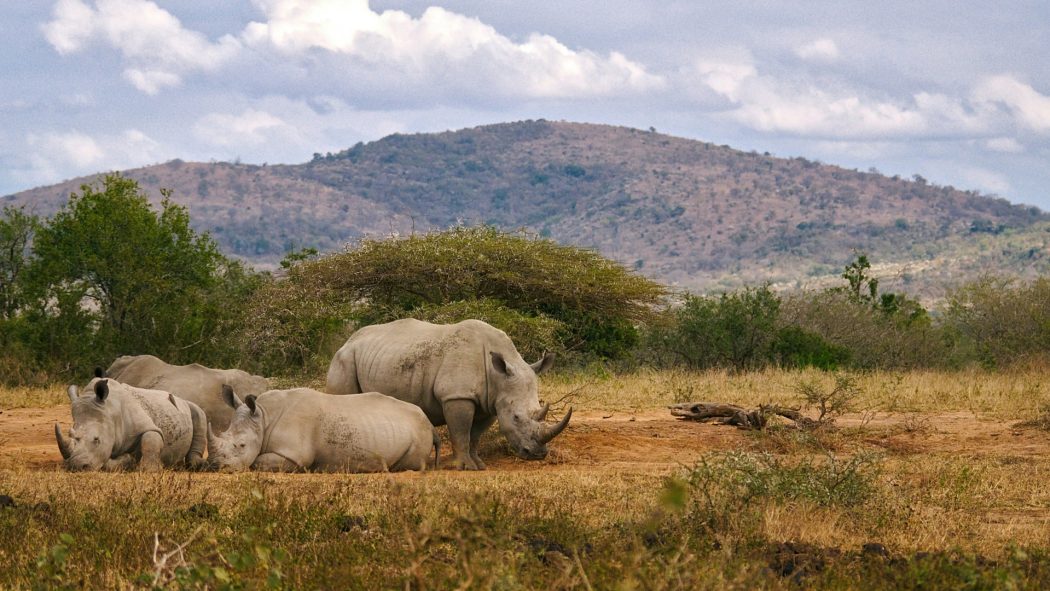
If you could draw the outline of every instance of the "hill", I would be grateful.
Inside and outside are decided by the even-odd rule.
[[[562,242],[592,247],[656,279],[698,291],[766,281],[795,285],[836,276],[857,249],[868,253],[889,274],[910,283],[909,291],[931,294],[946,283],[987,270],[1027,273],[1050,269],[1050,215],[971,191],[933,185],[917,176],[910,180],[842,168],[799,158],[787,159],[629,128],[539,120],[501,124],[435,134],[394,135],[296,165],[170,162],[125,172],[157,198],[161,187],[174,189],[173,200],[188,206],[197,229],[211,232],[225,251],[261,266],[274,265],[289,249],[311,246],[330,251],[359,236],[401,233],[483,222],[506,228],[524,227]],[[28,204],[36,213],[50,214],[89,177],[6,196],[0,204]]]

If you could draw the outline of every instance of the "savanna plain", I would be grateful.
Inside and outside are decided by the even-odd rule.
[[[1032,364],[1007,370],[914,371],[836,374],[812,370],[769,370],[745,373],[662,371],[612,373],[600,368],[543,376],[539,393],[558,417],[570,405],[576,409],[571,423],[544,461],[520,461],[509,452],[495,428],[482,439],[487,471],[366,474],[63,473],[52,424],[71,422],[65,388],[0,388],[0,529],[0,587],[51,589],[103,588],[290,589],[745,589],[1050,588],[1050,365]],[[843,382],[850,385],[827,425],[803,431],[784,421],[760,431],[674,419],[666,408],[678,401],[716,401],[752,408],[764,403],[798,407],[814,418],[819,410],[803,400],[802,393],[831,392]]]

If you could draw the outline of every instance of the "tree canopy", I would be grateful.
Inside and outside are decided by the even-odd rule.
[[[216,345],[216,331],[223,318],[223,299],[232,290],[231,285],[248,282],[247,271],[223,258],[211,237],[192,231],[186,209],[171,202],[167,191],[157,211],[135,181],[113,173],[103,178],[100,185],[84,185],[58,213],[40,224],[33,241],[31,258],[24,274],[26,300],[23,315],[33,347],[48,359],[102,363],[118,353],[153,353],[172,360],[198,355]]]

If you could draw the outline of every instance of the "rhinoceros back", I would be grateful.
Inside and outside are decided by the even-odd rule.
[[[375,391],[420,406],[434,425],[445,424],[441,402],[453,398],[467,398],[478,402],[482,408],[491,406],[489,401],[481,399],[486,395],[486,351],[498,351],[523,363],[509,338],[501,331],[480,321],[470,320],[450,325],[438,325],[411,319],[404,319],[389,323],[365,327],[354,333],[337,353],[329,369],[327,389],[331,393],[341,394],[368,391]]]
[[[223,384],[230,384],[239,396],[244,397],[251,394],[260,394],[270,388],[264,378],[236,369],[215,369],[196,364],[180,366],[169,364],[151,355],[119,357],[107,371],[107,375],[116,380],[132,386],[170,392],[199,406],[205,413],[215,429],[222,431],[228,427],[233,415],[232,409],[222,400],[221,393]]]

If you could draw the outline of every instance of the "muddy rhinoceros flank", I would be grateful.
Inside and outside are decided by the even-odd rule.
[[[222,397],[236,412],[228,430],[218,434],[208,427],[209,461],[214,468],[223,471],[237,471],[249,468],[266,471],[322,471],[375,472],[425,469],[430,451],[434,449],[435,467],[439,451],[438,440],[433,427],[418,407],[377,393],[337,397],[306,388],[268,391],[259,396],[249,395],[242,402],[227,385]]]

